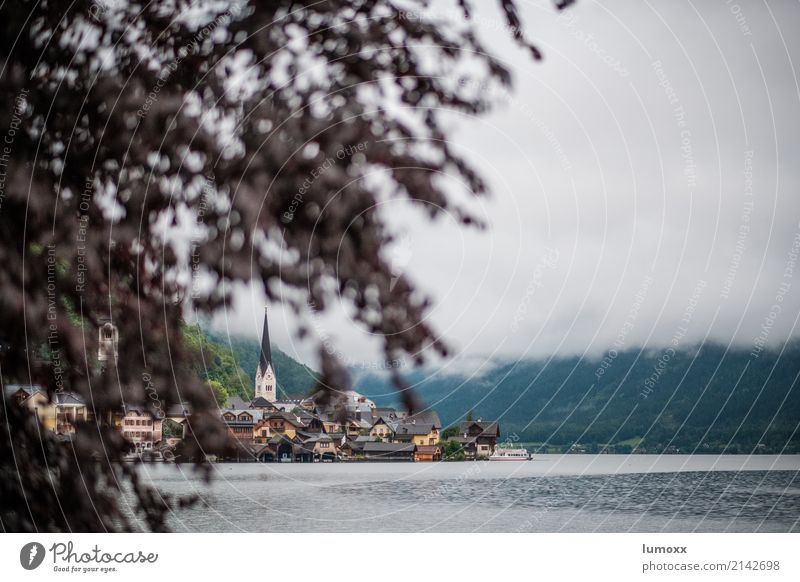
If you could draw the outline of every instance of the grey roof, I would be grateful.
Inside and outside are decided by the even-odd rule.
[[[277,400],[272,403],[278,409],[284,409],[293,410],[299,406],[298,402],[283,400]]]
[[[395,408],[387,407],[377,407],[371,410],[374,416],[381,416],[385,415],[388,416],[393,415],[397,416],[397,412]]]
[[[188,403],[181,403],[177,404],[173,404],[167,408],[167,416],[185,416],[190,414],[190,411]]]
[[[298,415],[297,415],[300,420],[306,423],[308,423],[315,420],[319,420],[318,416],[315,415],[309,412],[304,410]]]
[[[250,402],[249,406],[256,408],[275,408],[274,404],[273,404],[264,397],[259,396],[255,398]]]
[[[231,396],[228,400],[229,404],[227,409],[236,409],[241,410],[250,408],[250,403],[245,401],[237,396]]]
[[[55,401],[57,405],[62,406],[85,406],[85,403],[82,397],[76,393],[67,392],[65,393],[55,393]]]
[[[234,414],[236,418],[233,420],[228,420],[223,417],[223,421],[230,425],[241,424],[254,424],[262,419],[262,414],[260,411],[251,409],[224,409],[220,411],[221,415],[228,413]],[[246,412],[252,416],[252,420],[240,420],[239,415]]]
[[[311,443],[311,444],[319,442],[333,442],[333,439],[328,435],[324,433],[302,433],[298,432],[298,435],[305,437],[304,443]]]
[[[272,419],[279,418],[291,423],[296,426],[303,426],[303,422],[299,420],[297,416],[287,412],[272,412],[270,413],[265,413],[263,417],[266,420]]]
[[[442,425],[438,415],[434,410],[425,410],[408,416],[402,420],[403,423],[416,422],[416,424],[428,424],[432,425],[437,429],[441,429]]]
[[[225,408],[220,410],[221,414],[231,413],[237,416],[241,414],[246,413],[254,417],[258,416],[262,416],[262,412],[255,409],[247,409],[229,408]]]
[[[8,384],[4,386],[4,392],[6,396],[10,396],[21,390],[25,391],[29,396],[38,391],[45,392],[45,390],[41,385],[35,384]]]
[[[469,430],[473,425],[477,425],[481,429],[480,436],[499,436],[499,426],[497,422],[479,421],[465,421],[460,424],[459,429],[459,434],[464,434],[470,432]]]
[[[349,448],[354,451],[363,451],[364,445],[367,443],[360,441],[347,441],[343,447],[344,448]]]
[[[418,423],[414,424],[406,423],[397,424],[394,434],[398,436],[407,435],[426,435],[431,432],[433,425],[431,424],[422,424]]]

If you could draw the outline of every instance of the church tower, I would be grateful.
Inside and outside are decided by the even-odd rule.
[[[255,398],[262,397],[271,402],[276,401],[276,378],[272,361],[268,322],[267,309],[265,308],[260,358],[256,373],[255,386]]]
[[[98,361],[103,363],[105,367],[113,365],[116,366],[118,359],[118,330],[115,325],[110,322],[106,322],[98,329]]]

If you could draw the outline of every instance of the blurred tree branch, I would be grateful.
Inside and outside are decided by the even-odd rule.
[[[186,308],[208,315],[227,303],[234,283],[261,281],[272,302],[280,296],[301,316],[342,296],[363,328],[382,338],[387,361],[407,356],[420,365],[430,351],[446,356],[449,349],[424,319],[431,301],[417,293],[407,279],[394,276],[383,251],[393,237],[375,206],[385,196],[404,199],[435,217],[448,211],[466,225],[481,226],[477,219],[447,196],[435,176],[454,175],[475,196],[487,191],[481,176],[450,147],[441,117],[449,110],[477,116],[491,107],[490,93],[474,87],[510,86],[511,74],[478,39],[467,0],[451,19],[427,18],[428,1],[214,2],[210,0],[118,3],[45,1],[6,3],[0,11],[0,87],[9,105],[0,111],[0,218],[0,261],[0,372],[4,382],[39,383],[53,390],[77,391],[90,403],[98,422],[82,426],[71,445],[60,444],[7,400],[3,401],[0,446],[0,521],[5,531],[123,530],[132,527],[120,510],[118,488],[130,484],[150,529],[163,530],[170,501],[140,482],[134,467],[120,462],[129,447],[107,419],[125,403],[163,408],[186,402],[193,412],[187,454],[199,459],[224,445],[226,437],[207,386],[185,370],[190,354],[182,339],[181,324]],[[120,362],[101,371],[92,355],[97,351],[96,328],[106,319],[119,327]],[[498,2],[510,35],[539,59],[539,51],[526,38],[514,1]],[[321,348],[321,385],[331,391],[347,384],[341,365]],[[367,186],[364,176],[380,173],[381,188]],[[33,357],[45,345],[47,358]],[[337,161],[320,172],[325,160]]]

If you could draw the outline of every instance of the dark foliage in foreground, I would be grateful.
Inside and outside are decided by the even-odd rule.
[[[5,3],[0,12],[0,86],[6,105],[0,112],[2,170],[0,198],[0,373],[4,383],[40,383],[52,390],[76,390],[89,401],[98,422],[81,427],[73,445],[58,444],[5,400],[0,417],[0,522],[4,531],[129,529],[118,504],[120,485],[134,485],[137,507],[153,530],[162,530],[169,501],[139,483],[130,465],[118,464],[127,447],[106,419],[124,403],[143,404],[155,412],[182,401],[192,407],[191,436],[185,455],[198,458],[225,445],[225,431],[210,411],[214,399],[200,379],[188,374],[191,355],[182,342],[180,326],[186,307],[207,314],[225,305],[236,282],[262,281],[269,298],[289,302],[301,318],[309,309],[324,310],[335,296],[351,306],[353,318],[382,339],[388,360],[405,355],[421,363],[426,349],[445,355],[448,349],[424,320],[430,302],[401,278],[396,284],[382,252],[393,236],[375,203],[389,197],[402,197],[433,217],[449,211],[467,225],[476,220],[449,200],[435,176],[447,173],[478,196],[486,190],[479,176],[450,146],[440,119],[444,110],[480,115],[490,106],[485,86],[510,84],[509,72],[485,50],[469,23],[469,2],[461,0],[450,22],[433,21],[399,9],[393,1],[251,2],[172,1],[119,3],[36,1]],[[100,370],[95,361],[97,326],[110,318],[120,330],[120,364]],[[499,10],[516,42],[539,56],[522,31],[514,1],[501,0]],[[347,384],[338,362],[321,349],[321,381],[328,390]],[[180,230],[193,236],[191,247],[181,244]],[[320,174],[318,169],[328,158],[337,162]],[[405,107],[403,113],[385,105],[393,101]]]

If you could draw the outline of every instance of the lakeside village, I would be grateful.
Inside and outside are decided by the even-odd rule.
[[[444,460],[526,460],[530,458],[526,450],[500,444],[500,427],[497,421],[470,420],[443,432],[438,413],[430,409],[411,414],[391,408],[380,408],[370,399],[354,391],[341,392],[322,404],[321,393],[308,396],[277,395],[277,379],[273,365],[266,310],[259,361],[256,373],[254,398],[249,402],[233,396],[219,412],[231,438],[231,444],[226,453],[211,461],[236,462],[334,462],[338,461],[417,462],[432,462]],[[159,419],[141,406],[126,406],[115,418],[115,426],[134,448],[131,459],[171,461],[173,451],[179,446],[187,429],[189,411],[183,406],[172,407]],[[4,394],[36,414],[44,430],[55,432],[61,439],[68,440],[75,434],[75,424],[90,420],[90,412],[81,396],[74,393],[54,393],[51,399],[44,387],[36,385],[6,385]],[[108,322],[99,329],[98,359],[102,362],[117,357],[118,334],[114,326]]]

